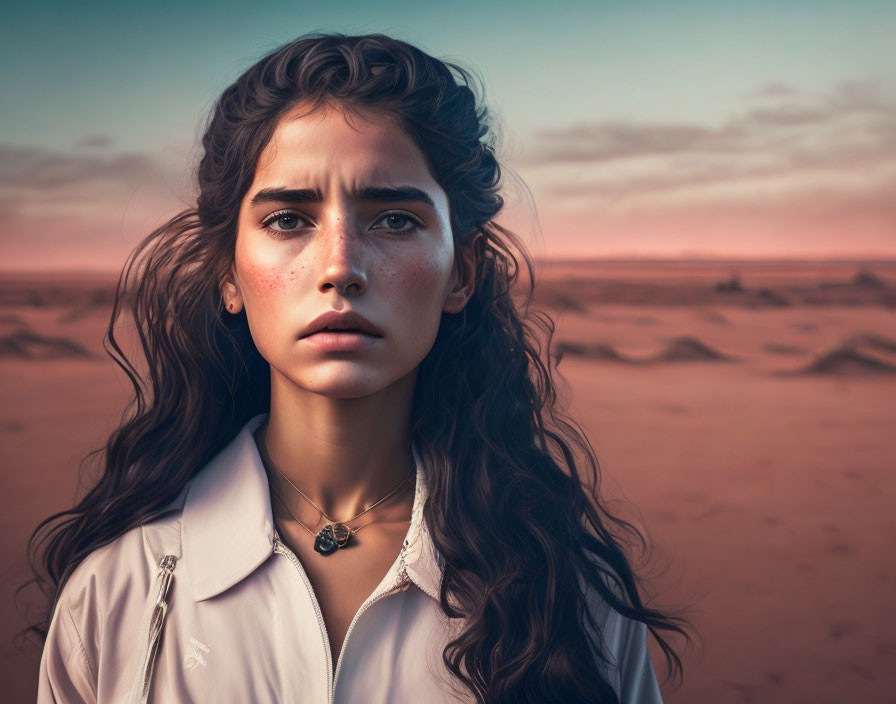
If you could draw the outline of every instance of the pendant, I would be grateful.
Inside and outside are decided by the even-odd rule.
[[[350,528],[343,523],[327,524],[317,533],[314,546],[315,551],[325,556],[333,553],[338,549],[346,546],[351,538],[352,533]]]

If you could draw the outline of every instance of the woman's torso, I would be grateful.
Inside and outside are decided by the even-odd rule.
[[[62,591],[41,660],[38,701],[124,702],[139,673],[141,641],[148,629],[159,562],[166,553],[177,555],[148,701],[153,702],[287,702],[330,703],[473,702],[473,697],[441,662],[443,649],[462,627],[461,619],[448,619],[439,605],[440,568],[421,513],[427,492],[419,461],[410,526],[394,558],[380,558],[387,568],[372,590],[359,581],[348,591],[351,601],[330,612],[345,631],[337,664],[321,604],[306,565],[312,564],[310,555],[296,555],[281,538],[273,520],[266,476],[251,433],[264,418],[257,415],[189,484],[166,513],[92,552],[76,569]],[[644,628],[596,602],[607,650],[619,666],[604,671],[624,702],[661,702],[644,640]],[[321,594],[327,589],[327,580],[348,579],[342,574],[323,579],[317,574]]]

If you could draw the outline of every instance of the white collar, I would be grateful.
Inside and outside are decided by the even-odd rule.
[[[216,454],[191,481],[183,503],[181,534],[184,567],[188,572],[194,600],[199,601],[215,596],[248,576],[272,555],[275,534],[267,476],[253,434],[269,414],[263,412],[250,419],[232,441]],[[416,485],[405,559],[407,573],[412,582],[434,599],[438,600],[441,573],[431,539],[423,519],[422,510],[428,494],[423,465],[415,443],[412,448],[416,466]]]

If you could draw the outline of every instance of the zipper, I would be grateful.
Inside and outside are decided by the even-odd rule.
[[[406,539],[399,554],[399,577],[397,582],[389,587],[385,591],[378,595],[373,597],[369,597],[359,608],[352,620],[346,632],[337,661],[333,687],[330,698],[330,704],[332,704],[335,696],[335,685],[338,681],[338,675],[344,660],[343,656],[351,633],[361,615],[371,606],[378,601],[401,589],[409,580],[405,565],[405,556],[408,545],[408,540]]]
[[[159,585],[155,603],[150,620],[147,645],[144,659],[140,667],[141,677],[140,681],[141,687],[138,701],[146,703],[148,697],[154,664],[161,640],[162,629],[168,606],[167,598],[173,577],[173,573],[177,560],[176,555],[165,555],[160,562],[156,580]]]
[[[284,555],[293,563],[299,572],[312,598],[313,605],[319,622],[319,627],[325,642],[325,650],[327,666],[327,677],[328,701],[332,704],[333,698],[333,672],[331,649],[328,635],[320,606],[306,572],[298,559],[291,549],[286,546],[276,535],[274,538],[274,551]]]
[[[331,648],[328,634],[320,606],[306,572],[293,551],[275,535],[274,540],[274,551],[284,555],[295,565],[304,581],[312,600],[326,647],[328,703],[333,704],[335,696],[335,685],[338,680],[338,675],[342,665],[344,652],[350,635],[361,614],[375,602],[401,589],[404,584],[409,580],[405,566],[405,556],[409,541],[405,540],[399,555],[399,580],[384,592],[372,598],[368,598],[361,606],[356,613],[346,632],[337,661],[335,674],[333,670]]]

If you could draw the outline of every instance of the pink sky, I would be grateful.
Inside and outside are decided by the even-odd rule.
[[[706,257],[895,257],[896,248],[896,100],[871,82],[846,82],[823,94],[809,94],[779,82],[756,92],[747,108],[718,123],[593,121],[538,131],[504,154],[507,208],[498,221],[520,232],[537,257],[689,256]],[[106,139],[85,139],[73,150],[0,145],[0,255],[3,269],[119,269],[138,240],[191,202],[191,164],[197,153],[190,145],[170,146],[163,152],[119,152]],[[514,177],[515,173],[527,184],[533,199]]]

